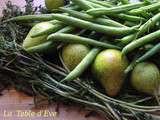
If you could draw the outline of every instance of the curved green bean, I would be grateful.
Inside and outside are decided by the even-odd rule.
[[[72,10],[65,8],[60,8],[62,11],[67,13],[74,17],[85,20],[89,21],[103,25],[111,26],[120,27],[128,27],[120,23],[110,19],[102,18],[96,18],[92,16],[85,13],[80,12]]]
[[[156,45],[142,56],[136,60],[136,63],[139,63],[144,61],[148,59],[157,53],[160,52],[160,43],[159,43]]]
[[[146,44],[150,42],[152,42],[156,40],[160,37],[160,30],[157,31],[152,33],[151,33],[145,36],[138,39],[137,39],[126,46],[122,49],[122,53],[123,55],[127,54],[137,48],[142,46],[142,45]]]
[[[97,24],[87,21],[76,18],[74,18],[69,16],[58,14],[52,14],[53,18],[60,21],[64,22],[66,24],[81,28],[91,30],[102,33],[109,35],[125,35],[139,31],[137,30],[137,26],[135,27],[127,28],[129,27],[122,27],[124,28],[118,27],[111,27]]]
[[[134,9],[144,6],[146,3],[144,2],[139,2],[137,3],[129,4],[125,5],[117,6],[109,8],[96,8],[90,9],[86,12],[89,14],[96,16],[102,15],[115,14],[124,12]]]
[[[97,41],[93,39],[82,37],[75,35],[70,34],[58,33],[54,33],[56,34],[52,34],[48,36],[47,40],[59,42],[62,41],[60,42],[71,43],[77,43],[82,44],[89,45],[97,47],[109,48],[116,49],[121,49],[120,47],[110,44],[102,42]]]
[[[80,76],[90,65],[94,60],[97,55],[100,51],[100,49],[98,48],[93,48],[82,60],[74,69],[74,70],[69,73],[61,82],[67,81],[71,81],[74,80]]]

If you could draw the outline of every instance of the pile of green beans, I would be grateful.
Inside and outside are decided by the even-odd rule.
[[[77,43],[87,45],[92,48],[86,57],[80,63],[63,81],[70,81],[75,79],[81,75],[89,66],[92,62],[97,54],[104,49],[117,49],[122,50],[122,55],[128,56],[132,61],[130,61],[131,65],[130,66],[134,67],[133,63],[137,63],[142,62],[149,59],[153,57],[159,53],[160,47],[160,14],[159,12],[160,2],[156,1],[152,2],[145,0],[141,2],[131,3],[127,0],[119,0],[117,4],[105,1],[93,0],[70,0],[70,4],[59,8],[60,13],[56,13],[33,15],[28,15],[11,18],[2,23],[11,22],[15,22],[19,23],[23,22],[36,23],[47,21],[52,23],[55,26],[46,30],[42,30],[37,33],[32,33],[31,37],[35,38],[44,35],[48,35],[46,42],[29,48],[25,49],[27,52],[34,53],[42,53],[45,51],[49,51],[49,49],[57,48],[60,45],[71,43]],[[142,49],[148,44],[152,44],[152,49]],[[137,60],[132,60],[136,56],[140,56],[135,59]],[[140,55],[139,53],[145,53]]]

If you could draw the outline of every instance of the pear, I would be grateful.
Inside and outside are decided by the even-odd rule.
[[[65,2],[65,0],[45,0],[45,5],[48,10],[51,11],[55,9],[59,9],[57,8],[64,6]]]
[[[131,74],[131,82],[133,87],[138,91],[152,95],[158,94],[158,90],[160,85],[160,73],[158,67],[154,64],[150,62],[143,62],[138,64],[137,64],[133,70]]]
[[[122,57],[121,51],[113,49],[108,49],[99,53],[96,58],[92,66],[92,68],[93,74],[98,81],[100,81],[100,82],[104,88],[107,94],[112,97],[116,96],[119,92],[123,84],[125,78],[125,74],[124,71],[127,67],[128,65],[128,61],[126,57]]]
[[[40,35],[42,36],[32,38],[31,35],[34,33],[40,32],[41,31],[46,30],[50,28],[53,28],[54,26],[52,23],[48,22],[42,22],[40,23],[39,23],[32,27],[32,29],[31,29],[23,42],[22,47],[23,45],[24,50],[25,49],[32,47],[33,47],[42,43],[46,42],[47,40],[48,35]]]
[[[89,53],[90,49],[88,46],[80,44],[69,44],[65,46],[62,48],[62,58],[65,65],[69,70],[73,70],[81,61],[85,56]]]

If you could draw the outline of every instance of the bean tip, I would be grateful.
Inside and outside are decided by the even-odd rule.
[[[135,62],[136,64],[140,62],[141,61],[137,60]]]
[[[53,38],[53,34],[52,34],[48,36],[47,39],[48,41],[52,39]]]
[[[121,39],[116,39],[113,41],[117,42],[121,42]]]
[[[66,76],[64,79],[60,80],[60,83],[64,83],[65,82],[69,80],[67,78],[66,80]]]
[[[56,36],[60,34],[61,33],[54,33],[52,34],[47,37],[47,40],[53,40]]]
[[[31,34],[31,38],[39,37],[36,35],[38,34],[33,33]]]
[[[61,7],[58,8],[63,11],[67,10],[67,8]]]
[[[10,19],[8,19],[1,22],[0,25],[10,22],[12,22],[12,18]]]
[[[92,15],[94,15],[94,9],[90,9],[85,12]]]
[[[126,56],[126,54],[124,50],[122,48],[121,56],[122,58]]]
[[[131,71],[129,67],[127,67],[124,71],[125,76],[126,75]]]

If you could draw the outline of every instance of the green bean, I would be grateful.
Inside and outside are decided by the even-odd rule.
[[[136,65],[136,63],[134,59],[125,70],[124,72],[126,76],[130,71],[132,71]]]
[[[72,16],[77,18],[82,19],[89,21],[94,20],[92,19],[96,19],[94,17],[81,11],[81,12],[73,10],[72,10],[65,8],[60,8],[61,11],[62,9],[62,11],[67,13]]]
[[[137,39],[129,44],[123,48],[122,53],[123,55],[127,54],[137,48],[142,46],[142,45],[146,44],[150,42],[152,42],[156,40],[160,37],[160,30],[157,31],[152,33],[151,33],[145,36],[138,39]]]
[[[88,3],[84,0],[70,0],[81,8],[85,10],[87,10],[93,7],[89,4],[86,4]]]
[[[123,39],[118,39],[119,42],[123,44],[121,45],[125,45],[136,39],[136,34],[130,34],[132,35],[128,35],[122,38]]]
[[[57,33],[68,33],[73,31],[74,29],[75,31],[75,28],[70,26],[67,26],[62,29],[56,32]]]
[[[115,15],[117,14],[113,14],[110,16],[117,17],[120,19],[133,22],[145,22],[146,21],[143,17],[135,16],[124,14],[119,14]]]
[[[156,45],[142,56],[136,60],[136,63],[139,63],[144,61],[148,59],[157,53],[160,52],[160,43],[159,43]]]
[[[123,4],[129,4],[129,1],[127,0],[121,0],[119,1]]]
[[[38,52],[39,53],[44,53],[48,51],[49,50],[51,50],[57,47],[57,43],[56,45],[53,41],[48,41],[46,42],[36,46],[25,49],[27,52],[32,53]],[[57,33],[67,33],[71,32],[76,28],[74,28],[70,26],[67,26],[62,29],[56,32]]]
[[[52,41],[48,41],[44,43],[42,43],[42,44],[31,47],[30,47],[26,49],[25,50],[30,53],[38,53],[36,52],[40,53],[44,53],[47,52],[52,49],[56,47],[53,43]]]
[[[68,4],[67,4],[64,6],[63,7],[72,9],[76,8],[80,8],[78,6],[71,2]]]
[[[91,0],[87,0],[90,2],[101,5],[107,7],[112,7],[113,5],[108,2],[104,1]]]
[[[128,27],[120,23],[110,19],[100,18],[95,18],[92,16],[85,13],[80,12],[72,10],[65,8],[60,8],[62,11],[67,13],[74,17],[85,20],[97,23],[103,25],[111,26],[120,27]]]
[[[46,21],[53,20],[52,15],[50,14],[42,14],[40,15],[27,15],[14,17],[9,19],[5,21],[3,21],[3,23],[7,22],[11,22],[22,21],[34,21],[32,20],[41,21]]]
[[[133,70],[136,65],[136,61],[140,56],[140,54],[136,54],[136,56],[135,54],[133,58],[132,56],[132,60],[125,70],[124,72],[126,75],[131,71]]]
[[[153,1],[149,0],[142,0],[145,2],[149,4],[155,3]]]
[[[134,22],[129,21],[125,21],[124,25],[129,26],[127,27],[132,27],[138,25]]]
[[[41,22],[31,22],[23,23],[25,22],[21,23],[18,24],[29,27],[32,27]],[[0,22],[0,24],[1,24],[1,23]]]
[[[158,9],[159,9],[160,5],[160,2],[156,2],[156,3],[151,4],[147,6],[141,7],[141,8],[129,11],[128,13],[132,15],[141,15],[141,14],[143,11],[150,12],[154,11]]]
[[[159,20],[160,22],[160,13],[157,14],[150,19],[143,25],[139,28],[139,32],[128,36],[126,36],[120,40],[119,41],[124,44],[127,44],[133,40],[145,34],[145,32],[146,32],[150,29],[154,27]]]
[[[100,49],[98,48],[93,48],[82,60],[74,69],[74,70],[69,73],[61,82],[67,81],[71,81],[74,80],[80,76],[90,65],[94,60],[97,55],[100,51]]]
[[[78,10],[80,8],[78,6],[72,3],[69,4],[65,6],[62,7],[70,9],[74,10]]]
[[[66,24],[81,28],[91,30],[102,33],[109,35],[126,35],[132,33],[137,32],[137,27],[127,28],[129,27],[122,27],[124,28],[118,27],[111,27],[97,24],[90,22],[75,18],[59,14],[52,14],[53,18],[60,21],[64,22]]]
[[[101,8],[103,6],[99,4],[98,4],[88,1],[87,0],[88,4],[89,4],[93,7],[91,8],[90,9],[95,8]],[[89,10],[89,9],[88,9],[88,10]]]
[[[32,38],[37,37],[43,35],[47,35],[55,32],[63,28],[65,26],[62,24],[56,24],[51,28],[46,29],[48,30],[43,30],[38,32],[32,33],[31,36]]]
[[[60,42],[61,40],[61,42],[70,43],[77,43],[81,44],[90,45],[97,47],[110,48],[117,49],[121,49],[120,47],[110,44],[102,42],[97,41],[93,39],[82,37],[75,35],[70,34],[58,33],[54,33],[56,34],[52,34],[48,36],[47,40],[52,41]]]
[[[94,8],[94,7],[97,8],[101,7],[101,5],[90,2],[91,1],[82,0],[78,1],[80,0],[74,0],[74,3],[80,7],[81,8],[85,10],[88,10]]]
[[[86,12],[89,14],[96,16],[102,15],[115,14],[124,12],[134,9],[144,6],[146,3],[144,2],[139,2],[137,3],[129,4],[125,5],[117,6],[109,8],[96,8],[90,9]]]

